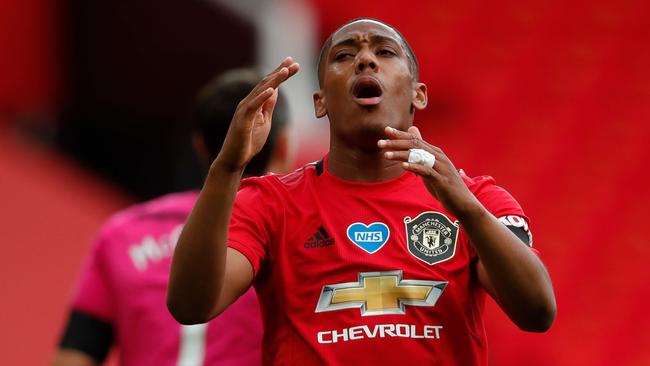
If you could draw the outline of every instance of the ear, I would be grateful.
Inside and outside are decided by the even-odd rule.
[[[320,90],[313,93],[313,101],[314,105],[315,115],[317,118],[321,118],[327,115],[326,103],[324,95],[322,90]]]
[[[415,82],[414,84],[412,105],[415,109],[419,110],[423,110],[427,105],[428,101],[427,92],[427,88],[425,84],[420,82]]]

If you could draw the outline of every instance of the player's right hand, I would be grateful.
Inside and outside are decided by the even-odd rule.
[[[242,172],[251,159],[262,149],[270,132],[272,116],[278,97],[278,86],[299,71],[299,65],[291,57],[287,57],[277,68],[263,78],[245,98],[239,103],[232,120],[222,148],[213,165],[230,172]]]

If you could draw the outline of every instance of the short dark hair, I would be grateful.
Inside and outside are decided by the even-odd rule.
[[[343,28],[352,23],[363,20],[377,22],[382,24],[388,27],[397,33],[399,36],[406,53],[409,60],[409,67],[413,77],[415,80],[419,80],[419,64],[412,48],[401,33],[401,32],[391,25],[378,19],[370,18],[356,18],[347,22],[338,28],[332,33],[329,36],[323,45],[320,51],[317,68],[319,87],[322,83],[323,71],[323,62],[332,45],[333,34],[334,35]]]
[[[204,140],[210,156],[210,161],[214,160],[220,151],[229,128],[231,120],[240,101],[245,98],[263,77],[252,69],[242,68],[228,71],[219,75],[200,90],[196,99],[193,115],[195,130]],[[266,142],[262,149],[251,161],[247,166],[244,175],[257,176],[265,174],[277,141],[278,132],[288,125],[288,107],[284,97],[280,91],[273,115],[273,120],[270,132]]]

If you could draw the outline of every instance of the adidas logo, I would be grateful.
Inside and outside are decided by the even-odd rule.
[[[304,243],[304,247],[308,249],[312,248],[325,247],[329,246],[334,244],[334,239],[331,237],[329,235],[321,225],[317,232],[307,239],[308,240]]]

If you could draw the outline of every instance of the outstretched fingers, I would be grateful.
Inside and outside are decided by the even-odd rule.
[[[411,139],[418,138],[418,136],[414,134],[410,130],[408,131],[402,131],[389,126],[385,128],[385,131],[386,135],[389,139],[393,139],[406,140]]]
[[[299,69],[299,64],[293,61],[292,57],[286,57],[280,64],[277,68],[270,73],[264,78],[263,78],[255,89],[259,90],[263,90],[270,87],[273,88],[277,88],[281,83],[285,81],[289,78],[297,73]]]
[[[275,90],[274,88],[269,87],[258,94],[258,95],[254,96],[252,100],[250,100],[247,107],[250,112],[255,112],[274,94]]]
[[[435,146],[428,143],[422,139],[419,131],[416,127],[412,127],[407,131],[401,131],[387,126],[386,131],[385,130],[388,139],[383,139],[378,141],[378,147],[390,151],[396,151],[414,149],[423,149],[430,153],[442,153],[442,150]]]
[[[271,97],[274,95],[274,90],[278,88],[282,83],[299,71],[299,64],[293,61],[292,57],[287,57],[279,66],[260,81],[246,98],[241,102],[246,104],[246,108],[251,112],[256,111]]]
[[[388,160],[399,162],[404,170],[409,171],[421,177],[428,191],[437,199],[451,212],[457,212],[469,200],[474,199],[451,161],[441,149],[423,140],[419,130],[413,126],[406,131],[400,131],[393,128],[387,127],[386,132],[387,139],[379,140],[377,144],[383,151],[384,157]],[[457,203],[460,199],[461,204]]]
[[[431,177],[437,180],[440,178],[440,173],[436,171],[433,167],[429,167],[421,164],[416,163],[402,162],[401,165],[404,170],[410,171],[420,176],[427,177]]]
[[[444,160],[444,153],[437,147],[430,144],[423,140],[420,132],[414,125],[406,131],[401,131],[388,126],[385,131],[387,139],[378,140],[378,147],[384,150],[384,156],[387,160],[400,161],[404,169],[425,177],[429,176],[438,179],[440,176],[440,172],[436,170]],[[429,154],[435,157],[433,168],[425,164],[413,163],[409,163],[410,149],[420,149]]]

